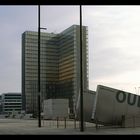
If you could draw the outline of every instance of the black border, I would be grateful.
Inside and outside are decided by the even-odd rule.
[[[0,5],[40,5],[38,4],[43,5],[140,5],[140,1],[136,0],[131,1],[129,0],[1,0],[0,3]]]

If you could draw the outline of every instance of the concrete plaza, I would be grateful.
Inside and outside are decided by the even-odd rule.
[[[44,122],[42,120],[42,127],[39,128],[38,125],[38,120],[32,120],[14,119],[0,119],[0,135],[123,135],[127,134],[129,135],[140,134],[140,127],[132,128],[118,128],[104,127],[96,129],[94,125],[88,126],[85,128],[84,132],[80,132],[80,131],[79,127],[74,128],[73,126],[73,122],[71,122],[71,127],[70,125],[65,128],[64,125],[59,125],[59,127],[56,127],[55,120],[54,122],[50,121]],[[64,122],[58,122],[62,124]]]

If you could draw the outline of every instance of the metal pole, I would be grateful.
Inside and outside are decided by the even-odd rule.
[[[40,5],[38,5],[38,127],[41,127],[41,116],[40,103]]]
[[[82,56],[82,7],[80,4],[80,78],[81,80],[80,85],[81,83],[80,87],[81,91],[80,89],[80,122],[81,120],[80,127],[80,131],[83,132],[84,130],[84,126],[83,111],[83,71]]]

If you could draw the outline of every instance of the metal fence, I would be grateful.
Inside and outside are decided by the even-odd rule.
[[[79,121],[75,120],[75,119],[61,118],[57,117],[57,118],[49,120],[44,120],[43,118],[42,122],[42,126],[45,126],[51,128],[76,128],[74,129],[79,128]]]
[[[63,118],[61,118],[57,117],[57,118],[49,120],[42,120],[42,126],[44,126],[50,128],[69,128],[80,129],[80,121],[75,119]],[[97,126],[93,123],[84,122],[84,126],[85,130],[87,128],[93,127],[95,127]]]

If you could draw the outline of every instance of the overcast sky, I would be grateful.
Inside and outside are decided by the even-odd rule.
[[[140,15],[140,6],[100,6],[91,6],[83,6],[83,25],[88,26],[89,58],[89,88],[92,90],[96,90],[97,85],[100,84],[127,91],[135,93],[138,92],[138,87],[140,87]],[[0,93],[9,92],[21,92],[21,36],[24,31],[29,30],[33,31],[37,31],[38,25],[38,10],[37,6],[0,6],[0,72]],[[48,32],[53,32],[58,33],[62,31],[70,26],[74,24],[79,24],[79,6],[59,6],[41,6],[41,27],[46,27]]]

